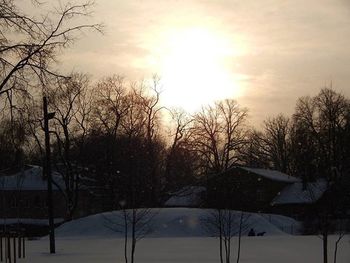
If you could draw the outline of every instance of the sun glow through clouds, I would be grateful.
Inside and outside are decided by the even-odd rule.
[[[197,110],[203,105],[220,99],[237,97],[241,91],[238,81],[228,67],[228,62],[232,62],[232,60],[242,52],[242,48],[233,45],[231,41],[222,35],[200,28],[185,29],[170,31],[161,38],[157,44],[156,57],[155,61],[150,60],[150,64],[157,64],[164,89],[163,92],[163,103],[167,106],[181,107],[190,112]]]

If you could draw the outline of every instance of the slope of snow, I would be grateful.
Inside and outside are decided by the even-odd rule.
[[[311,183],[307,183],[305,191],[303,188],[303,182],[294,183],[286,187],[275,197],[271,203],[271,205],[290,204],[309,204],[315,202],[322,197],[327,188],[327,183],[325,179],[320,179],[315,182]]]
[[[152,219],[150,225],[152,230],[148,237],[207,237],[212,235],[206,229],[204,221],[210,216],[210,214],[214,210],[189,208],[164,208],[160,209],[151,209],[149,215]],[[123,215],[121,211],[114,211],[93,215],[75,220],[61,225],[56,231],[57,236],[62,237],[96,236],[99,237],[122,237]],[[245,223],[245,229],[243,233],[245,236],[251,227],[257,232],[266,232],[266,235],[282,235],[287,234],[279,228],[285,221],[285,225],[288,226],[295,223],[295,220],[285,217],[271,215],[272,218],[279,218],[278,226],[276,226],[267,218],[262,214],[251,213]],[[237,220],[241,213],[237,211],[232,211]]]
[[[172,194],[172,196],[166,201],[164,205],[168,207],[199,207],[201,203],[201,194],[206,191],[206,188],[201,186],[187,186]]]
[[[301,228],[303,227],[302,223],[298,221],[293,218],[281,215],[271,214],[261,214],[261,216],[265,218],[268,222],[272,224],[281,230],[287,233],[292,234],[301,234],[303,229]]]
[[[290,183],[298,182],[301,180],[297,178],[286,174],[276,170],[263,169],[257,168],[243,167],[239,167],[242,169],[246,170],[246,171],[254,173],[264,177],[268,179],[270,179],[274,181],[278,181]]]

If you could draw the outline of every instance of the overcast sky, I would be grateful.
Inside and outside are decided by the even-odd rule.
[[[240,104],[249,108],[252,121],[258,123],[267,117],[282,112],[288,114],[293,112],[296,99],[301,96],[318,94],[319,89],[332,82],[335,89],[350,97],[350,0],[244,0],[199,1],[191,0],[112,0],[96,0],[94,20],[105,24],[105,35],[89,34],[76,43],[73,48],[63,54],[61,60],[66,68],[91,73],[95,78],[115,73],[123,75],[130,79],[135,80],[148,77],[160,70],[157,62],[164,46],[162,39],[171,30],[190,27],[205,28],[220,35],[240,51],[228,57],[224,60],[226,70],[235,78],[240,90],[236,97]],[[168,90],[164,86],[165,94]]]

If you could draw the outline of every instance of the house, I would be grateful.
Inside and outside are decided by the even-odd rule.
[[[278,194],[286,187],[294,183],[302,182],[297,178],[275,170],[263,169],[239,166],[235,166],[225,172],[215,176],[208,178],[207,185],[207,207],[215,207],[228,208],[247,211],[264,212],[269,212],[271,207],[270,204]]]
[[[235,166],[223,173],[214,176],[210,176],[201,184],[207,186],[187,186],[171,194],[170,198],[164,204],[165,207],[200,207],[230,209],[240,210],[254,212],[259,212],[279,214],[288,216],[303,220],[311,214],[320,206],[324,205],[323,201],[328,198],[326,194],[329,189],[329,184],[326,180],[321,178],[313,182],[304,182],[300,179],[275,170],[239,166]]]
[[[308,213],[312,210],[314,206],[318,205],[322,200],[329,186],[328,182],[323,178],[321,178],[313,182],[296,182],[287,186],[278,193],[275,198],[270,202],[272,212],[290,216],[296,218],[302,219],[308,216]]]
[[[9,228],[20,228],[25,230],[27,236],[47,234],[48,228],[47,184],[47,180],[44,179],[42,173],[42,167],[30,165],[25,165],[22,169],[2,171],[0,177],[0,201],[2,205],[0,207],[0,224],[4,229]],[[64,190],[64,185],[58,172],[52,174],[54,183],[52,189],[54,205],[54,220],[55,224],[63,223],[66,210],[66,204],[64,196],[58,187]]]
[[[48,223],[47,184],[47,180],[43,176],[43,170],[41,166],[25,165],[22,169],[2,171],[0,175],[0,225],[20,225],[37,233],[45,233],[44,229],[47,229]],[[61,175],[53,171],[52,176],[53,183],[52,188],[53,207],[54,221],[57,224],[63,222],[66,215],[66,211],[65,184]],[[92,202],[92,198],[87,188],[82,187],[79,191],[79,200],[75,216],[78,217],[86,215],[90,213],[90,209]]]
[[[0,197],[3,205],[0,212],[0,217],[3,218],[42,219],[48,218],[47,199],[47,180],[43,178],[42,172],[42,168],[38,166],[26,165],[23,169],[16,171],[11,171],[4,174],[4,172],[0,178]],[[64,195],[58,188],[65,189],[61,176],[57,173],[52,173],[53,182],[52,189],[54,204],[54,217],[58,219],[64,217],[66,209]]]

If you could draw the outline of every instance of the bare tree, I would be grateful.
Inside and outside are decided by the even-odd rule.
[[[193,123],[192,134],[193,144],[204,162],[206,170],[212,173],[217,174],[227,170],[239,161],[239,157],[238,153],[242,148],[246,141],[246,136],[245,123],[247,116],[247,110],[240,107],[236,101],[232,100],[226,100],[215,103],[215,106],[209,106],[202,108],[201,112],[195,114]]]
[[[81,18],[89,16],[91,13],[92,2],[88,2],[81,4],[75,4],[68,2],[65,4],[61,4],[53,11],[45,11],[45,6],[37,1],[32,1],[35,6],[36,10],[43,10],[41,14],[37,17],[26,14],[17,6],[13,0],[0,0],[0,24],[1,28],[0,33],[1,38],[0,43],[0,63],[1,67],[0,82],[0,99],[5,93],[9,101],[13,92],[22,91],[26,92],[31,87],[35,89],[38,82],[40,83],[43,78],[60,77],[63,76],[52,68],[56,60],[56,55],[63,49],[67,47],[77,39],[79,32],[90,29],[94,30],[101,31],[101,25],[97,24],[81,24]]]
[[[25,128],[25,124],[21,116],[16,116],[11,119],[0,119],[0,146],[1,144],[0,151],[0,169],[5,169],[11,167],[19,167],[23,166],[24,160],[24,148],[27,140]]]
[[[233,166],[238,164],[240,160],[240,152],[246,143],[246,128],[245,123],[247,116],[247,110],[239,106],[235,100],[227,100],[216,103],[214,106],[203,107],[201,112],[197,113],[194,117],[192,132],[191,137],[194,149],[199,155],[203,163],[203,167],[206,174],[218,176],[229,169]],[[232,211],[224,210],[230,208],[234,200],[225,197],[224,200],[217,201],[215,205],[216,210],[213,212],[211,221],[219,236],[220,254],[220,259],[223,263],[223,250],[225,253],[225,262],[230,262],[231,240],[233,234],[235,230]],[[219,189],[225,192],[224,195],[229,193],[228,189]]]
[[[121,201],[119,205],[121,209],[110,213],[109,213],[104,216],[107,227],[116,232],[123,234],[124,242],[124,259],[125,263],[135,263],[135,258],[137,243],[148,235],[154,230],[153,226],[152,221],[157,214],[158,213],[149,208],[132,208],[128,209],[125,201]]]
[[[105,78],[98,82],[95,89],[91,128],[94,138],[104,145],[99,156],[99,163],[103,184],[109,189],[110,199],[116,202],[125,199],[130,204],[132,190],[129,188],[138,182],[138,189],[143,195],[141,199],[143,204],[154,205],[158,203],[158,196],[162,158],[164,147],[160,134],[160,126],[161,112],[162,108],[159,103],[160,97],[160,93],[158,85],[158,79],[154,79],[152,84],[145,82],[136,82],[126,85],[123,78],[115,75],[111,77]]]
[[[190,136],[191,124],[193,120],[187,113],[182,110],[177,109],[173,109],[169,111],[171,118],[169,122],[170,126],[169,136],[170,144],[167,150],[165,161],[165,168],[164,172],[165,176],[165,192],[178,190],[178,188],[185,185],[189,185],[191,180],[195,174],[196,159],[190,142]]]
[[[59,81],[54,89],[48,91],[49,104],[51,109],[56,113],[53,126],[54,130],[56,149],[55,148],[56,158],[56,168],[62,175],[65,183],[65,187],[64,191],[67,203],[67,219],[71,219],[78,204],[79,190],[81,182],[81,167],[82,163],[77,162],[77,158],[72,155],[74,155],[73,148],[78,149],[77,157],[82,153],[84,142],[88,127],[87,119],[91,111],[88,99],[89,93],[88,87],[89,85],[89,79],[84,75],[75,74],[68,80]]]
[[[103,79],[98,82],[95,88],[95,96],[94,103],[95,107],[93,112],[94,124],[99,126],[94,128],[99,130],[115,138],[116,138],[120,128],[122,120],[127,113],[129,109],[128,96],[127,88],[125,87],[124,80],[121,76],[115,75]]]
[[[243,164],[252,167],[254,167],[269,168],[271,163],[269,156],[266,155],[264,151],[267,150],[262,146],[262,142],[261,139],[264,135],[262,131],[257,130],[253,128],[252,128],[248,130],[247,135],[247,142],[243,147],[240,153],[240,159],[242,159]]]
[[[130,107],[129,94],[123,77],[116,75],[111,75],[113,76],[106,77],[100,80],[94,88],[93,108],[91,117],[92,129],[95,134],[103,134],[105,137],[104,144],[103,157],[105,166],[103,180],[103,184],[107,186],[112,197],[117,197],[116,193],[117,189],[116,185],[120,184],[116,175],[115,172],[121,170],[118,166],[118,159],[116,156],[117,140],[123,135],[123,123],[129,111]]]
[[[307,136],[315,146],[312,150],[314,150],[313,155],[313,162],[315,162],[316,170],[315,172],[324,176],[327,174],[331,174],[332,167],[336,167],[340,172],[346,161],[345,153],[344,137],[346,133],[346,126],[347,120],[346,116],[348,111],[349,102],[343,95],[336,92],[330,88],[326,88],[321,90],[317,96],[313,97],[304,97],[298,100],[295,113],[293,116],[293,125],[302,132],[304,137]]]
[[[293,136],[295,141],[294,156],[296,162],[300,160],[299,165],[305,170],[304,174],[310,176],[310,175],[323,177],[327,184],[326,190],[327,196],[314,212],[316,219],[319,223],[319,229],[323,242],[323,262],[328,263],[328,237],[332,230],[332,221],[335,217],[335,212],[340,211],[339,206],[340,200],[344,198],[346,190],[338,190],[339,185],[343,185],[346,181],[344,175],[347,159],[346,154],[346,148],[344,141],[346,137],[347,117],[349,106],[349,102],[343,95],[336,92],[331,88],[323,88],[318,95],[314,97],[306,97],[299,99],[293,119],[294,132]]]
[[[149,178],[146,182],[146,186],[150,193],[149,201],[152,206],[158,206],[159,202],[160,182],[160,175],[162,147],[162,142],[160,138],[160,119],[163,108],[160,104],[160,96],[161,92],[159,84],[159,78],[155,75],[152,80],[152,84],[146,85],[143,81],[133,88],[134,95],[136,100],[136,104],[141,111],[137,111],[143,116],[143,126],[146,150],[148,158],[148,163],[147,167],[143,167],[145,172]]]
[[[66,199],[67,207],[67,212],[66,219],[71,220],[78,203],[79,191],[81,183],[81,173],[84,164],[80,162],[79,157],[83,150],[84,142],[87,132],[89,124],[87,120],[91,111],[90,98],[88,87],[89,85],[89,80],[85,75],[79,74],[73,74],[69,79],[58,79],[55,86],[45,89],[49,100],[49,107],[51,111],[55,112],[55,116],[52,124],[52,128],[50,132],[54,134],[54,162],[56,170],[61,174],[64,182],[64,189],[61,189]]]
[[[280,114],[275,117],[267,119],[264,123],[263,128],[263,133],[255,132],[251,138],[257,147],[259,158],[265,159],[270,167],[285,173],[289,171],[290,139],[290,122],[288,118],[281,114]]]
[[[244,232],[246,232],[249,227],[248,220],[250,215],[243,212],[238,213],[238,212],[232,210],[220,209],[214,209],[209,212],[208,217],[203,220],[204,225],[206,228],[209,234],[219,239],[219,250],[220,262],[230,263],[232,255],[231,253],[232,243],[232,237],[237,236],[238,241],[236,262],[238,263],[240,259],[241,247],[241,237]]]
[[[170,113],[172,122],[170,123],[173,124],[173,125],[171,133],[172,141],[170,147],[170,153],[172,153],[183,141],[188,140],[189,134],[190,125],[193,121],[193,119],[184,111],[180,109],[174,109],[169,111]]]
[[[347,233],[347,229],[349,226],[350,221],[345,219],[342,219],[340,223],[338,225],[337,234],[337,238],[335,242],[334,247],[333,263],[335,263],[337,262],[337,258],[338,248],[339,244],[343,238],[346,234]]]

